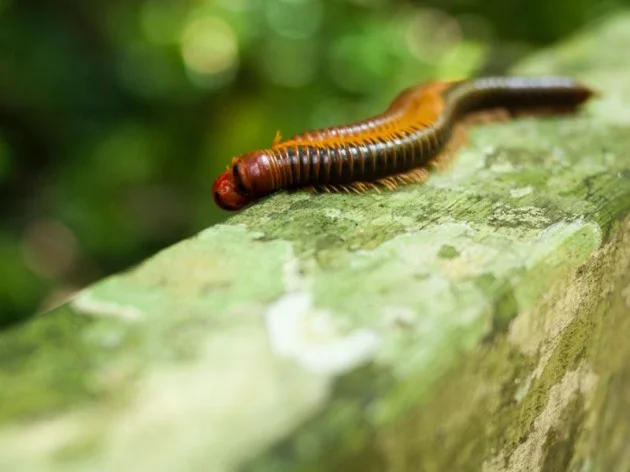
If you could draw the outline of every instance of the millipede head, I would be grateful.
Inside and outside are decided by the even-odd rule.
[[[268,195],[277,189],[271,163],[272,157],[266,150],[250,152],[234,158],[226,171],[218,177],[213,186],[213,197],[217,205],[224,209],[233,211],[238,210],[258,199]]]
[[[214,182],[212,190],[213,197],[216,204],[223,209],[231,211],[235,211],[240,209],[251,203],[252,199],[249,196],[239,192],[233,178],[233,174],[230,169],[219,176]]]

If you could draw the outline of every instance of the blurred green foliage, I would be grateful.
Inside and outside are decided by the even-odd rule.
[[[381,110],[403,87],[432,78],[448,78],[502,71],[519,57],[623,6],[624,1],[555,0],[446,0],[421,2],[385,0],[25,0],[0,0],[0,265],[0,325],[13,322],[52,305],[93,280],[136,263],[161,248],[226,217],[212,204],[209,187],[234,154],[270,145],[277,128],[287,135],[309,128],[354,120]]]

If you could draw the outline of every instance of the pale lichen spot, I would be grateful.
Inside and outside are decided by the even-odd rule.
[[[517,199],[528,195],[533,192],[533,187],[531,186],[524,186],[526,187],[521,187],[509,190],[510,197]]]
[[[541,227],[541,226],[548,225],[550,221],[544,210],[538,207],[532,206],[521,207],[515,208],[503,202],[498,202],[494,204],[492,213],[489,220],[496,224],[522,224]]]
[[[272,349],[278,356],[293,360],[309,372],[320,375],[333,376],[346,372],[373,359],[381,343],[381,337],[375,332],[368,329],[358,329],[346,334],[340,333],[332,315],[328,311],[316,309],[313,305],[312,294],[305,292],[288,293],[270,306],[265,315],[267,332]]]
[[[518,379],[514,381],[518,386],[518,387],[514,395],[514,399],[517,403],[521,403],[528,393],[531,387],[533,379],[532,376],[528,376],[528,377],[522,380]]]
[[[225,224],[219,224],[208,228],[200,232],[197,237],[202,240],[215,238],[219,235],[225,236],[240,236],[248,234],[251,239],[255,239],[265,235],[260,232],[250,231],[246,225],[242,223],[238,224],[229,225]]]
[[[501,174],[506,173],[511,173],[515,171],[516,169],[514,165],[512,163],[508,162],[503,162],[499,163],[496,163],[492,165],[491,165],[490,169],[492,172]]]
[[[565,150],[560,146],[554,146],[552,150],[552,158],[556,161],[564,161],[568,158],[567,157]]]
[[[601,244],[603,236],[601,229],[596,223],[587,223],[580,219],[569,223],[562,222],[553,224],[541,231],[538,238],[539,241],[546,240],[558,243],[563,242],[565,239],[573,234],[583,230],[595,239],[595,246],[597,247]]]
[[[322,212],[325,216],[331,219],[335,219],[341,217],[342,213],[340,209],[328,207],[323,209]]]
[[[452,280],[460,280],[468,277],[477,276],[487,272],[491,262],[496,259],[499,254],[497,249],[487,246],[471,243],[468,247],[464,246],[461,249],[462,252],[457,257],[449,259],[441,258],[438,263],[441,270]]]
[[[108,316],[122,319],[126,321],[137,321],[143,317],[143,313],[138,307],[131,305],[127,305],[109,300],[104,300],[97,298],[89,289],[81,292],[72,300],[71,305],[73,308],[80,312],[97,316]]]

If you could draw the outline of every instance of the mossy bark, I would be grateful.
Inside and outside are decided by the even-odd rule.
[[[353,195],[280,194],[161,253],[132,270],[84,290],[72,303],[0,335],[0,470],[214,470],[298,471],[343,470],[441,471],[564,470],[627,471],[630,464],[630,286],[630,71],[621,56],[630,46],[630,17],[626,14],[519,66],[519,73],[564,73],[576,76],[604,93],[578,116],[519,120],[473,128],[450,171],[433,175],[427,184],[404,187],[392,193]]]

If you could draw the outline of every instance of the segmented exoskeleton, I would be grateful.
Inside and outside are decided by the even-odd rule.
[[[401,183],[421,182],[427,178],[429,167],[439,165],[459,125],[472,115],[499,109],[511,114],[533,113],[571,113],[592,95],[592,91],[572,78],[564,77],[493,77],[450,82],[433,82],[405,90],[394,100],[386,111],[371,118],[347,125],[313,130],[282,141],[278,134],[271,148],[247,153],[233,159],[231,166],[214,182],[213,195],[216,203],[224,209],[237,210],[254,201],[278,190],[305,187],[329,190],[359,192],[379,186],[394,188]]]

